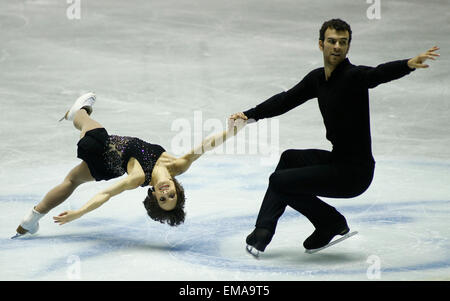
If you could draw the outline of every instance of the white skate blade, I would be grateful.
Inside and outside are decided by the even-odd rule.
[[[255,258],[258,259],[259,259],[259,257],[260,251],[249,245],[246,246],[246,251]]]
[[[58,121],[60,122],[64,120],[65,118],[66,120],[66,115],[68,114],[66,114]]]
[[[307,249],[306,248],[305,253],[312,254],[320,251],[336,244],[343,241],[352,236],[356,235],[359,232],[355,231],[354,232],[350,232],[339,238],[331,242],[325,246],[320,248],[314,249]]]
[[[15,235],[11,237],[11,239],[15,239],[19,237],[21,237],[27,234],[25,233],[26,234],[22,234],[16,233]]]

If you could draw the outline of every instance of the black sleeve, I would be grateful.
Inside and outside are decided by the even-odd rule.
[[[407,63],[408,59],[402,60],[394,61],[378,65],[377,67],[358,66],[358,75],[362,81],[363,81],[367,88],[374,88],[380,84],[388,82],[393,80],[398,79],[408,74],[414,70],[408,67]]]
[[[314,80],[314,70],[307,75],[295,86],[287,91],[275,95],[255,107],[243,112],[248,118],[257,120],[276,116],[283,114],[305,102],[317,96]]]

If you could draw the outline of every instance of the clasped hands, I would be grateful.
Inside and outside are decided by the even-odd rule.
[[[246,125],[248,120],[247,116],[241,112],[233,114],[228,118],[228,131],[231,132],[231,130],[234,130],[233,134],[235,135],[236,133],[242,129]]]

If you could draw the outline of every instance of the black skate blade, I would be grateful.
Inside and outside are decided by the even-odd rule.
[[[356,231],[352,232],[350,232],[335,240],[331,242],[323,247],[315,249],[307,249],[306,248],[305,253],[312,254],[318,252],[336,244],[345,240],[350,237],[355,235],[359,233]]]
[[[246,247],[246,251],[256,259],[260,259],[259,258],[260,251],[253,247],[254,246],[247,245]]]

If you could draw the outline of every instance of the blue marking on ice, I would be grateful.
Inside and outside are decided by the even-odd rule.
[[[189,241],[192,245],[190,252],[184,252],[177,254],[179,258],[197,264],[227,269],[243,271],[283,273],[285,274],[306,275],[345,274],[364,274],[367,269],[314,269],[316,270],[287,267],[285,266],[266,266],[258,263],[252,264],[238,260],[223,257],[219,252],[220,244],[226,237],[242,231],[246,231],[250,232],[254,226],[254,217],[246,216],[237,216],[216,220],[212,223],[208,223],[208,230],[212,235],[203,234],[195,237],[189,238]],[[439,268],[445,268],[450,266],[450,257],[427,263],[381,269],[381,272],[385,271],[394,272],[402,272],[406,270],[425,270]],[[411,222],[414,218],[398,216],[391,217],[381,216],[365,219],[361,217],[360,222],[373,225],[374,221],[380,223],[404,223]],[[287,220],[301,216],[296,212],[289,211],[284,214],[282,219]],[[180,237],[189,237],[193,231],[189,228],[186,233],[179,235],[179,233],[172,238],[175,242]],[[303,251],[299,240],[299,257]],[[223,228],[222,225],[233,225],[233,228]],[[245,237],[242,237],[243,249],[245,242]],[[448,201],[443,201],[435,203],[448,203]],[[400,203],[400,205],[405,205],[405,203]]]
[[[422,166],[431,167],[436,168],[434,167],[445,168],[450,168],[450,162],[434,161],[427,161],[401,160],[376,160],[376,164],[380,164],[392,166],[404,165],[415,166]]]
[[[59,235],[53,236],[38,235],[34,236],[26,236],[17,240],[8,239],[3,241],[7,249],[29,247],[31,241],[34,247],[58,244],[56,245],[77,243],[81,246],[75,251],[70,251],[84,260],[102,256],[116,251],[136,248],[143,249],[149,249],[164,250],[174,252],[187,252],[192,246],[189,244],[168,245],[165,241],[166,232],[163,228],[155,227],[151,229],[151,236],[149,237],[147,228],[151,222],[145,218],[141,218],[131,223],[123,224],[119,221],[109,218],[107,223],[99,222],[98,218],[96,222],[78,220],[78,226],[87,227],[98,226],[105,230],[95,230],[87,233]],[[61,257],[51,260],[43,265],[40,269],[33,271],[30,277],[31,279],[49,273],[53,272],[67,266],[66,259],[71,254],[61,254]],[[86,242],[89,246],[83,246]],[[105,225],[116,225],[111,227]]]
[[[73,251],[81,258],[86,259],[98,257],[116,251],[136,248],[147,249],[163,249],[172,253],[176,258],[195,264],[233,270],[246,271],[273,272],[298,275],[353,274],[365,273],[365,269],[303,269],[296,267],[260,265],[256,260],[254,264],[231,258],[227,258],[220,254],[220,245],[223,240],[237,233],[251,231],[254,226],[255,215],[251,215],[215,218],[213,223],[211,217],[188,221],[167,235],[167,229],[156,226],[146,218],[140,218],[130,223],[125,224],[110,218],[97,219],[93,221],[88,219],[78,221],[78,226],[85,228],[100,226],[102,230],[96,229],[87,233],[50,236],[41,235],[24,237],[16,240],[6,239],[1,239],[3,250],[11,250],[27,247],[36,247],[55,244],[79,244],[79,250]],[[422,204],[433,205],[444,205],[450,202],[446,200],[416,202],[402,202],[374,205],[358,205],[340,206],[343,212],[359,213],[367,211],[367,215],[351,217],[351,221],[359,223],[378,224],[401,224],[414,222],[414,218],[406,215],[398,209]],[[402,272],[411,270],[416,271],[450,267],[450,258],[442,258],[431,262],[404,266],[383,268],[381,272]],[[33,278],[67,267],[66,259],[69,254],[62,254],[62,256],[44,264],[30,275]],[[292,210],[287,210],[281,220],[288,221],[297,218],[303,218],[300,214]],[[0,200],[35,200],[34,196],[1,196]],[[244,253],[245,237],[242,237],[242,252]],[[299,240],[299,257],[303,250]],[[443,243],[439,238],[436,242]]]
[[[39,202],[42,197],[43,196],[39,195],[30,194],[28,195],[0,195],[0,202],[7,202],[5,201],[14,202],[26,202],[24,203],[31,202]]]
[[[244,182],[244,184],[239,187],[239,188],[244,189],[250,191],[262,191],[266,189],[267,188],[267,184],[245,184]]]
[[[366,217],[356,218],[352,218],[352,222],[353,221],[360,223],[385,224],[395,224],[406,223],[410,223],[414,222],[414,218],[410,217],[402,216],[364,216]]]

